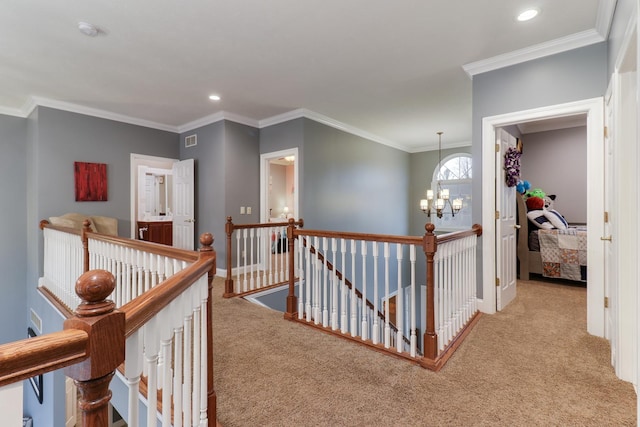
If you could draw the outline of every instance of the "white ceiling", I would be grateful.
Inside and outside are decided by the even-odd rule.
[[[293,117],[308,116],[411,152],[437,146],[437,131],[443,130],[443,146],[471,143],[471,78],[472,74],[543,55],[605,40],[616,0],[487,0],[465,1],[407,0],[268,0],[138,0],[134,1],[48,0],[3,0],[0,16],[0,113],[25,116],[38,104],[179,132],[186,131],[223,117],[260,127]],[[543,13],[533,21],[517,23],[514,15],[528,6],[538,6]],[[77,30],[78,21],[93,23],[101,33],[92,39]],[[223,98],[216,104],[207,98],[214,92]]]

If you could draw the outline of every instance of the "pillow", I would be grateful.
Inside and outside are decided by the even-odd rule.
[[[553,209],[544,210],[545,216],[554,227],[558,229],[568,229],[568,224],[564,217],[557,211]]]
[[[527,213],[527,216],[530,221],[539,228],[544,229],[553,229],[554,227],[545,214],[545,210],[532,210]]]

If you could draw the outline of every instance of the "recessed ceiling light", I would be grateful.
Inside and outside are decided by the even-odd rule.
[[[93,37],[97,36],[99,32],[98,28],[95,26],[89,23],[85,22],[79,22],[78,24],[78,28],[81,33],[88,36]]]
[[[218,95],[210,95],[209,98],[210,100],[214,101],[218,101],[222,98]]]
[[[540,12],[540,10],[536,8],[532,8],[527,10],[526,10],[521,13],[517,16],[517,20],[522,22],[523,21],[527,21],[532,19],[537,16]]]

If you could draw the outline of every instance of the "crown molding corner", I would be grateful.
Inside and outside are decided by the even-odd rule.
[[[615,11],[617,3],[617,0],[599,0],[598,4],[598,8],[595,28],[598,33],[602,36],[604,40],[607,40],[609,35]]]
[[[259,128],[262,128],[271,126],[289,121],[297,119],[302,117],[306,117],[305,113],[307,110],[301,108],[293,110],[287,112],[270,117],[259,121]]]
[[[502,68],[532,60],[586,46],[604,41],[605,39],[601,34],[594,29],[590,29],[564,37],[550,41],[483,60],[463,65],[463,69],[469,76],[472,79],[474,75]]]
[[[67,102],[38,97],[32,97],[34,103],[38,106],[46,107],[85,115],[145,127],[166,131],[177,133],[177,127],[137,118],[89,107]]]

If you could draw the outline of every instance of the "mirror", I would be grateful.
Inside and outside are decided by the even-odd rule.
[[[143,221],[160,221],[164,220],[168,221],[172,220],[172,214],[171,210],[172,202],[172,181],[173,179],[172,170],[151,168],[144,166],[140,166],[138,177],[139,190],[138,193],[138,220]]]

